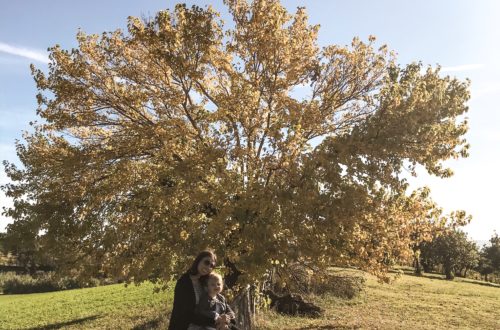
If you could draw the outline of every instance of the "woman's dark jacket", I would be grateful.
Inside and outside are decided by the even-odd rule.
[[[213,319],[195,313],[196,303],[196,298],[192,281],[188,273],[184,273],[177,281],[174,292],[174,301],[168,330],[186,330],[190,323],[202,326],[214,326],[215,323]]]

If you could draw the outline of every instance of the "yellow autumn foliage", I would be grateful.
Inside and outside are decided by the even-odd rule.
[[[23,168],[6,163],[6,170],[13,183],[3,188],[15,203],[6,213],[15,220],[7,230],[31,235],[65,267],[73,268],[93,260],[82,272],[99,269],[137,281],[152,277],[165,280],[185,270],[196,253],[209,246],[243,273],[239,279],[244,284],[259,278],[268,268],[290,262],[305,261],[319,265],[356,266],[384,278],[391,261],[412,258],[412,245],[451,222],[462,223],[469,219],[463,211],[446,216],[430,198],[427,187],[410,193],[402,174],[405,164],[412,173],[419,164],[435,176],[446,177],[453,173],[442,166],[444,160],[467,156],[466,121],[469,82],[441,76],[438,67],[423,71],[420,62],[401,67],[386,46],[376,47],[374,36],[364,42],[355,37],[349,46],[317,46],[319,26],[309,24],[304,7],[291,14],[276,0],[226,0],[235,27],[226,28],[214,9],[178,5],[147,20],[129,17],[127,30],[88,35],[80,31],[77,36],[78,48],[67,50],[51,46],[48,73],[31,67],[37,85],[40,122],[16,146]],[[293,90],[298,87],[309,91],[300,99]]]

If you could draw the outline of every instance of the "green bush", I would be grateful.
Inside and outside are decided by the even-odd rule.
[[[98,286],[104,284],[113,284],[105,279],[101,280],[94,278],[84,281],[79,280],[71,277],[64,277],[60,278],[56,277],[54,272],[49,272],[45,273],[41,272],[33,276],[29,275],[17,275],[14,273],[8,273],[0,274],[0,286],[3,290],[3,294],[16,294],[35,293],[56,291]]]
[[[311,288],[313,292],[319,294],[330,293],[335,296],[341,298],[348,299],[352,299],[357,296],[363,291],[366,280],[363,276],[341,275],[331,275],[327,277],[313,277],[313,280],[311,284]]]
[[[59,289],[56,282],[51,279],[50,275],[46,275],[35,278],[29,275],[17,275],[7,280],[3,284],[3,294],[17,294],[30,293],[45,292],[56,291]]]
[[[286,293],[311,294],[316,294],[321,295],[326,293],[330,293],[337,297],[347,299],[352,299],[360,294],[364,288],[366,279],[363,276],[350,274],[333,274],[327,270],[315,269],[299,263],[295,263],[282,268],[277,268],[273,281],[273,292],[280,294]]]
[[[14,278],[17,276],[15,272],[0,272],[0,291],[3,287],[5,282]]]

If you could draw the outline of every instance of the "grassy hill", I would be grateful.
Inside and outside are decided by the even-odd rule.
[[[160,293],[153,293],[154,286],[150,283],[144,283],[139,286],[131,285],[126,287],[122,284],[55,292],[15,295],[0,295],[0,329],[130,329],[161,329],[165,328],[170,309],[169,308],[172,297],[172,290]]]
[[[325,316],[319,319],[280,316],[270,311],[258,315],[258,329],[407,329],[500,329],[500,287],[495,287],[483,282],[463,279],[448,282],[437,275],[418,277],[405,274],[392,285],[378,283],[375,278],[367,275],[366,290],[361,296],[352,300],[344,300],[328,295],[313,297],[315,303],[326,309]],[[37,294],[0,296],[0,329],[166,329],[172,298],[172,290],[155,294],[151,283],[145,283],[138,287],[132,285],[126,288],[120,284],[101,287]]]
[[[428,275],[421,277],[405,274],[393,284],[381,284],[371,276],[367,276],[366,290],[361,296],[352,300],[345,300],[329,296],[316,297],[315,302],[326,310],[325,316],[318,320],[284,317],[271,312],[267,312],[260,316],[259,329],[372,329],[500,329],[500,287],[484,282],[458,278],[453,281],[448,281],[439,275]]]

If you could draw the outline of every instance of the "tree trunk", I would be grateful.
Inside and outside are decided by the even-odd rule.
[[[445,266],[445,271],[446,279],[448,280],[452,280],[454,279],[454,275],[452,269],[453,268],[449,266]]]
[[[422,268],[423,266],[423,271],[426,273],[430,273],[433,269],[433,267],[429,264],[428,260],[424,260],[424,262],[421,262]]]
[[[237,296],[236,296],[231,304],[236,315],[236,321],[237,327],[241,330],[251,330],[254,328],[255,302],[255,288],[249,285],[241,290]]]
[[[236,321],[237,327],[241,330],[252,330],[254,326],[254,318],[256,306],[256,301],[255,286],[251,285],[248,285],[239,291],[231,303],[231,305],[236,315]],[[223,278],[226,284],[230,289],[236,286],[238,278],[242,273],[237,268],[233,262],[226,258],[224,261],[225,266],[229,269],[229,273]]]
[[[420,261],[420,257],[419,256],[415,256],[414,261],[415,274],[419,276],[423,275],[422,274],[422,266]]]

